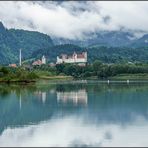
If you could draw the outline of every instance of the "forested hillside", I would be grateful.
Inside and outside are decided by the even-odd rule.
[[[31,54],[35,51],[42,48],[48,48],[54,45],[53,44],[53,43],[50,37],[50,36],[38,32],[21,30],[10,29],[10,30],[4,27],[2,23],[0,23],[0,59],[0,63],[2,64],[6,64],[16,62],[18,61],[19,49],[21,48],[23,52],[23,59],[30,58]]]

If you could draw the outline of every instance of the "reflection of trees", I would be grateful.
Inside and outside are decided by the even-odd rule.
[[[0,85],[0,94],[1,98],[3,98],[9,95],[10,95],[11,92],[15,93],[19,98],[20,94],[25,97],[26,95],[35,94],[33,93],[37,91],[44,92],[49,92],[54,90],[58,92],[69,92],[82,90],[86,90],[86,92],[88,92],[98,94],[108,92],[112,92],[119,93],[123,92],[125,93],[130,91],[131,92],[139,92],[148,90],[148,86],[147,84],[143,85],[145,84],[110,84],[98,83],[94,84],[92,83],[88,84],[84,83],[79,83],[75,84],[57,84],[39,85],[34,85],[36,84],[28,85],[14,85],[8,84]]]
[[[10,91],[10,89],[2,87],[0,87],[0,95],[2,99],[7,97],[9,95]]]
[[[35,91],[46,91],[51,89],[48,89],[48,87],[33,85],[28,85],[30,84],[26,85],[26,84],[24,85],[20,84],[22,85],[16,84],[11,85],[13,84],[2,84],[4,85],[0,85],[0,96],[3,97],[11,94],[12,92],[15,93],[18,98],[19,98],[20,94],[25,97],[27,95],[33,94]]]
[[[70,91],[74,91],[77,90],[84,89],[88,92],[93,92],[99,94],[100,94],[100,92],[114,91],[115,92],[126,92],[133,91],[133,92],[135,91],[148,90],[148,85],[146,84],[130,84],[122,83],[118,83],[108,84],[110,85],[103,83],[99,83],[100,82],[96,83],[92,83],[84,84],[86,83],[70,84],[57,84],[56,87],[56,91],[61,92],[68,91],[66,92]]]
[[[87,89],[87,85],[85,84],[57,84],[56,87],[56,91],[60,92],[64,92],[65,91],[67,92],[70,91],[68,92],[82,89]]]
[[[3,99],[4,96],[7,96],[11,94],[11,93],[15,93],[17,97],[19,97],[21,93],[22,96],[25,96],[29,91],[29,93],[33,93],[36,89],[36,86],[34,85],[18,85],[4,84],[5,85],[0,85],[0,95]]]

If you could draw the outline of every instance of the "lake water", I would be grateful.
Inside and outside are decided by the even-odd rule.
[[[148,146],[148,83],[113,83],[107,84],[107,82],[91,81],[87,81],[54,82],[42,81],[35,85],[4,85],[0,85],[0,146]]]

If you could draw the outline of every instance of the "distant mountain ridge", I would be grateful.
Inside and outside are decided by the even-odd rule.
[[[94,33],[88,35],[88,38],[82,40],[76,39],[71,40],[62,38],[52,38],[54,43],[57,44],[74,44],[80,46],[88,47],[93,46],[97,46],[120,47],[124,47],[122,46],[129,47],[143,47],[148,46],[148,42],[145,42],[146,38],[148,41],[148,34],[145,33],[147,32],[138,31],[132,32],[134,31],[128,31],[121,30],[117,31],[101,31]],[[142,34],[141,37],[137,37],[135,34],[137,33]]]

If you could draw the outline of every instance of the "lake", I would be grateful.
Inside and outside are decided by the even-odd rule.
[[[69,82],[61,81],[58,82],[54,81],[41,81],[36,84],[22,85],[10,84],[12,85],[2,84],[0,86],[0,146],[148,146],[148,139],[147,141],[148,133],[148,83],[126,83],[114,82],[110,83],[98,81],[89,81],[84,80],[80,81],[67,81]]]

